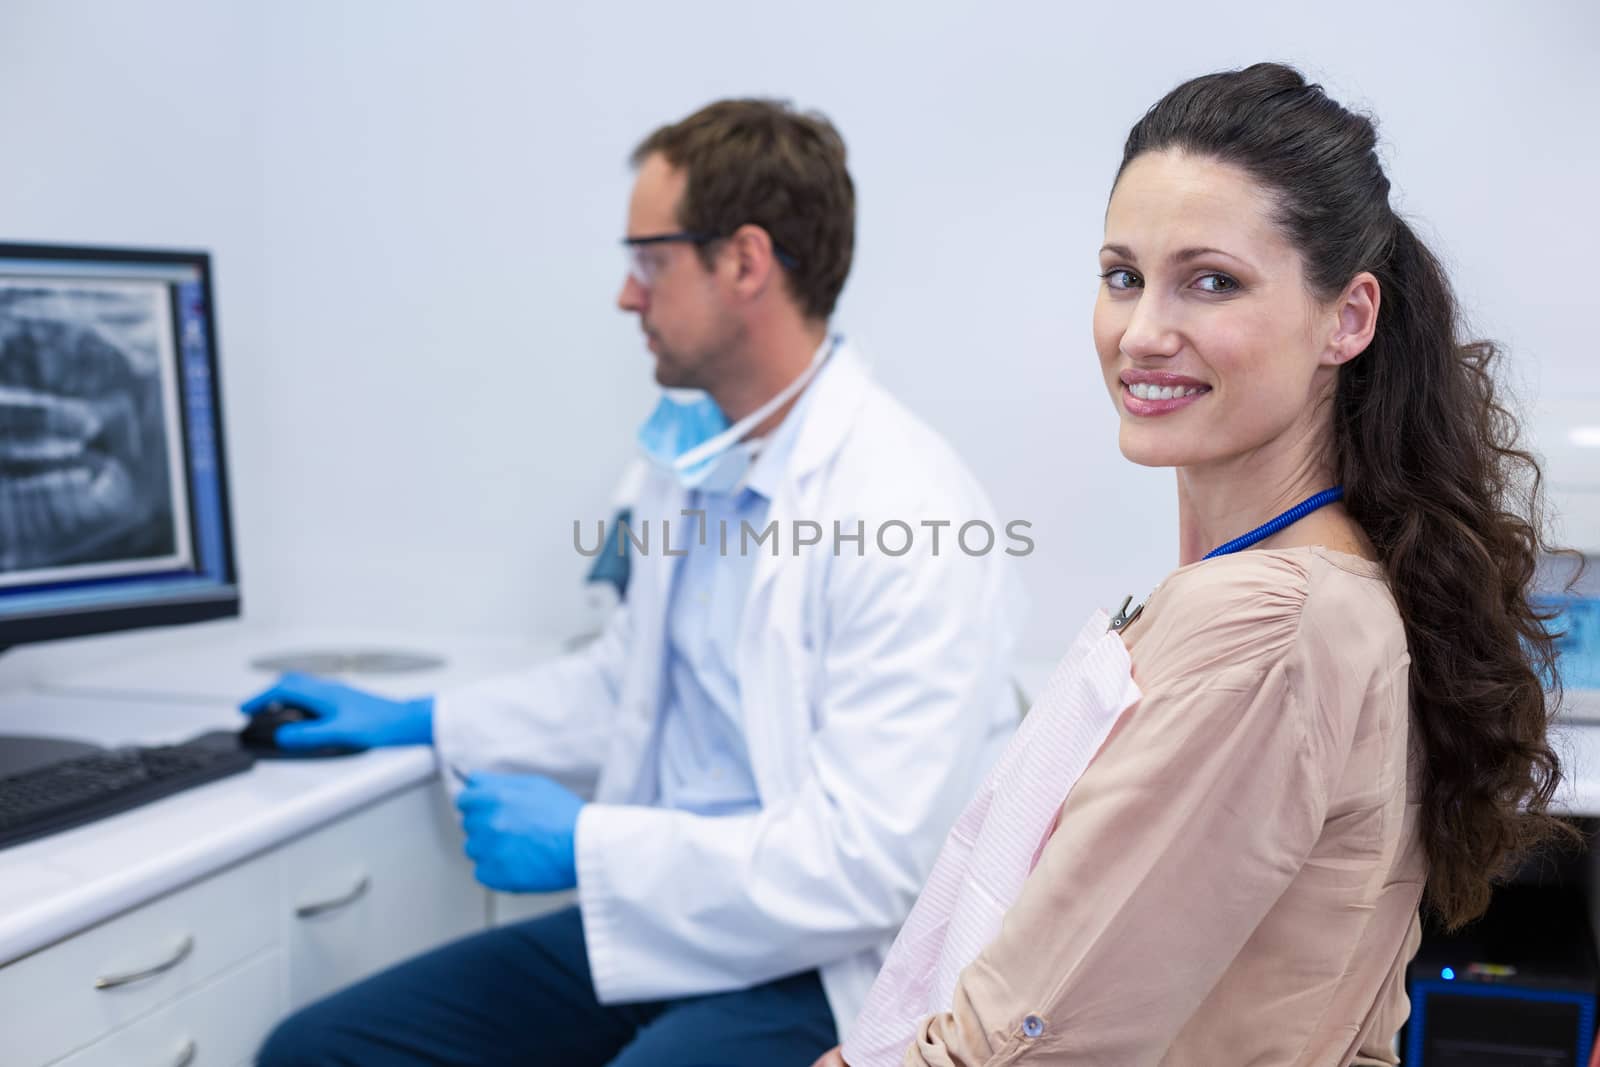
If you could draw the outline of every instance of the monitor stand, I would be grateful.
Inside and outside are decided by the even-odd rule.
[[[394,674],[438,669],[446,664],[444,657],[428,652],[398,649],[334,648],[294,650],[260,656],[251,661],[251,668],[272,673],[296,672],[332,676],[351,674]]]

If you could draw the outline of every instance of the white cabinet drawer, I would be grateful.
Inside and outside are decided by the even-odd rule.
[[[434,781],[411,788],[290,844],[283,849],[283,912],[291,1010],[385,967],[447,941],[484,928],[486,919],[486,893],[473,879],[453,809]]]
[[[236,866],[0,968],[0,1017],[4,1017],[3,1063],[33,1065],[49,1062],[166,1003],[277,941],[273,920],[278,898],[277,856],[270,854]]]
[[[228,1067],[250,1061],[282,1012],[281,953],[274,949],[177,1001],[53,1065],[57,1067]]]

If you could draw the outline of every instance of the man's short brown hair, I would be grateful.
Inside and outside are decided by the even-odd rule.
[[[798,113],[787,102],[755,99],[718,100],[680,121],[654,131],[635,149],[631,160],[636,167],[656,152],[687,176],[686,189],[678,209],[680,225],[687,231],[720,238],[730,236],[742,225],[752,224],[765,229],[785,264],[790,290],[807,317],[826,320],[833,310],[850,269],[853,253],[855,201],[843,140],[829,121],[817,112]],[[702,245],[700,254],[709,267],[713,250]]]

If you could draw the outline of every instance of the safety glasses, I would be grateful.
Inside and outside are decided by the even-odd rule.
[[[690,231],[674,232],[623,238],[622,243],[628,256],[628,274],[643,288],[652,288],[668,261],[661,246],[677,243],[687,243],[700,247],[725,238],[721,236]],[[774,245],[774,257],[785,267],[791,270],[798,268],[798,260]]]

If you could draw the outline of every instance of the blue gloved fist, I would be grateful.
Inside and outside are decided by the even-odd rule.
[[[514,775],[479,773],[471,775],[456,802],[463,816],[466,854],[475,862],[475,878],[488,888],[509,892],[551,892],[572,889],[577,885],[575,834],[578,815],[585,803],[573,792],[542,775]]]
[[[281,676],[275,684],[243,703],[240,710],[250,716],[275,703],[297,704],[314,712],[320,718],[281,725],[275,735],[276,744],[283,749],[306,749],[329,745],[369,747],[432,743],[433,700],[430,696],[408,701],[391,699],[309,675],[292,673]]]

